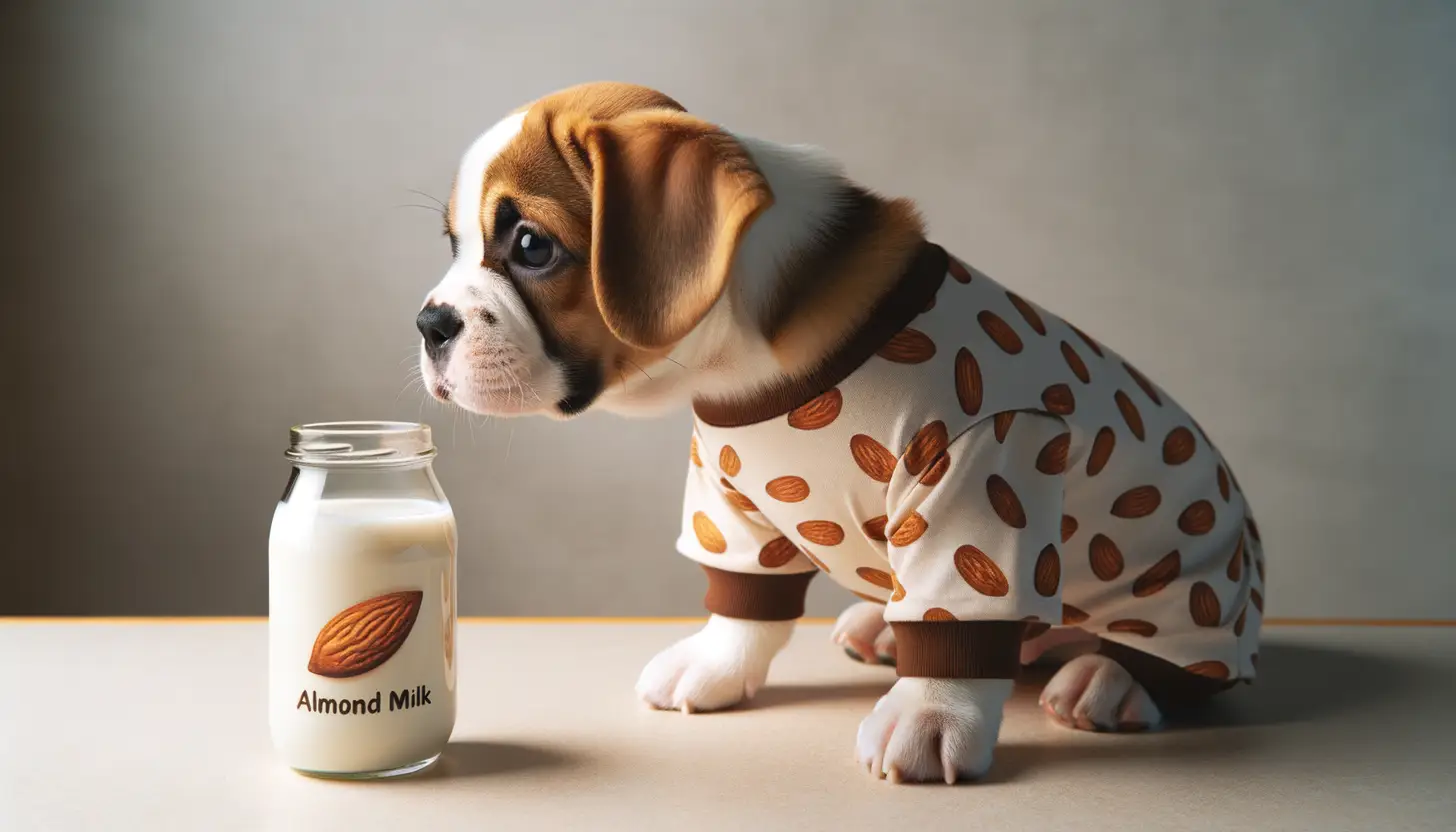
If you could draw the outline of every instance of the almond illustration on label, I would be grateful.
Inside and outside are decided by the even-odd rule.
[[[1149,621],[1137,619],[1120,619],[1108,623],[1107,630],[1111,632],[1129,633],[1147,637],[1151,637],[1155,635],[1158,629],[1156,625]]]
[[[1055,595],[1060,584],[1060,556],[1054,545],[1048,544],[1040,553],[1036,562],[1034,570],[1034,587],[1037,593],[1044,597],[1051,597]]]
[[[1046,327],[1038,311],[1027,301],[1015,293],[1008,291],[1007,296],[1012,304],[1037,334],[1046,335]]]
[[[791,427],[802,430],[817,430],[829,425],[839,416],[843,405],[843,398],[838,388],[833,388],[788,413],[788,423]]]
[[[730,477],[737,476],[741,470],[741,460],[736,451],[729,445],[724,445],[720,452],[719,459],[719,466],[723,473]]]
[[[888,516],[882,515],[877,517],[869,519],[863,523],[862,529],[866,537],[872,540],[883,542],[887,542],[886,528],[888,520]]]
[[[692,518],[692,525],[696,536],[700,544],[706,551],[716,554],[723,554],[727,549],[726,539],[713,521],[703,511],[697,511]]]
[[[1069,342],[1063,340],[1060,344],[1060,349],[1066,363],[1078,380],[1085,384],[1090,382],[1090,373],[1085,363]]]
[[[1194,455],[1196,448],[1196,441],[1192,432],[1187,427],[1179,426],[1170,431],[1164,440],[1162,452],[1164,462],[1169,465],[1180,465],[1188,461]]]
[[[1164,589],[1179,577],[1181,572],[1181,553],[1175,549],[1161,559],[1135,579],[1132,590],[1135,597],[1145,597],[1155,594]]]
[[[994,433],[997,443],[1004,443],[1014,421],[1016,416],[1016,411],[1004,411],[996,414],[993,418]]]
[[[1091,568],[1094,574],[1100,581],[1111,581],[1120,576],[1124,568],[1124,558],[1118,546],[1109,538],[1102,534],[1095,534],[1089,544],[1089,559]]]
[[[1123,390],[1117,390],[1114,395],[1116,405],[1130,431],[1139,441],[1143,441],[1145,437],[1145,429],[1139,410],[1128,395]]]
[[[1100,428],[1095,437],[1086,463],[1086,475],[1094,476],[1101,472],[1109,460],[1115,447],[1116,437],[1115,432],[1109,427],[1105,426]]]
[[[948,432],[944,422],[937,420],[922,427],[908,444],[903,457],[907,471],[913,476],[919,477],[941,453],[945,451],[948,445]]]
[[[800,535],[812,543],[825,546],[834,546],[840,544],[844,538],[843,528],[833,521],[817,520],[800,522],[796,527]]]
[[[889,450],[872,438],[863,434],[855,434],[850,441],[850,448],[853,459],[861,470],[877,482],[887,483],[891,480],[896,463],[896,458]]]
[[[954,376],[956,393],[961,409],[968,415],[974,416],[979,413],[983,402],[983,381],[979,363],[968,349],[963,347],[957,353],[954,365]]]
[[[1147,485],[1133,488],[1125,492],[1115,499],[1110,511],[1114,516],[1125,519],[1135,519],[1147,516],[1155,512],[1161,503],[1161,494],[1155,486]]]
[[[781,502],[796,503],[805,500],[810,494],[809,484],[801,477],[789,475],[776,478],[768,482],[765,487],[766,493],[772,498]]]
[[[882,570],[869,567],[860,567],[856,569],[856,574],[863,580],[868,583],[887,590],[893,589],[894,585],[894,581],[889,573]]]
[[[894,530],[890,535],[888,542],[895,546],[900,547],[909,546],[921,537],[928,529],[928,524],[924,517],[913,510]]]
[[[1189,602],[1190,614],[1195,624],[1201,627],[1218,627],[1221,620],[1221,605],[1215,590],[1207,583],[1200,581],[1194,584],[1190,592]]]
[[[1063,416],[1072,414],[1075,410],[1075,398],[1070,387],[1064,383],[1059,383],[1047,387],[1043,392],[1041,397],[1044,406],[1048,412]]]
[[[1062,433],[1048,442],[1039,453],[1035,463],[1036,469],[1043,474],[1052,475],[1058,475],[1064,472],[1067,466],[1069,452],[1072,437],[1070,433]]]
[[[766,568],[779,568],[791,562],[799,551],[795,545],[785,537],[778,537],[765,544],[760,551],[758,558],[759,564]]]
[[[989,503],[999,518],[1012,528],[1023,529],[1027,524],[1027,518],[1021,502],[1010,484],[1001,476],[994,474],[987,479],[986,489]]]
[[[984,310],[977,315],[978,323],[992,341],[1004,352],[1011,355],[1019,354],[1024,348],[1022,340],[1006,321],[994,313],[988,310]]]
[[[354,604],[334,616],[318,633],[308,664],[308,671],[316,675],[333,678],[348,678],[363,674],[384,664],[401,648],[411,631],[420,611],[424,593],[418,589],[385,594]]]
[[[998,565],[982,551],[971,545],[963,545],[954,553],[954,565],[965,582],[978,592],[986,596],[999,597],[1007,595],[1009,591],[1009,583],[1004,573]]]
[[[877,354],[888,361],[904,364],[918,364],[929,360],[936,354],[936,347],[933,341],[926,335],[918,330],[907,328],[896,334],[878,350]]]

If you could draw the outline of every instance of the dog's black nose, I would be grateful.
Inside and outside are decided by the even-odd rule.
[[[416,324],[424,340],[427,354],[433,358],[438,357],[452,339],[456,337],[464,327],[464,321],[453,306],[442,304],[432,304],[424,307],[417,316]]]

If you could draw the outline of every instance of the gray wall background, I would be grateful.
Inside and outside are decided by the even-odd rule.
[[[7,498],[0,502],[0,613],[259,614],[266,610],[266,531],[285,473],[286,428],[302,420],[423,417],[437,428],[440,473],[461,520],[461,606],[470,614],[696,614],[700,574],[672,551],[688,434],[687,415],[644,423],[595,414],[572,423],[483,421],[427,404],[406,384],[417,304],[448,262],[436,214],[407,207],[415,187],[444,197],[458,156],[477,133],[515,105],[572,82],[608,78],[659,86],[702,115],[747,133],[826,146],[869,186],[919,200],[937,241],[1128,354],[1190,407],[1225,450],[1256,505],[1271,560],[1271,616],[1456,616],[1456,504],[1456,3],[1109,0],[1086,2],[578,2],[124,2],[5,4],[0,94],[4,107],[0,453]],[[850,598],[822,581],[811,612],[832,615]]]

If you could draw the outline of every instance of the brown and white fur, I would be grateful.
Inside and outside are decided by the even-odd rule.
[[[589,84],[549,95],[508,116],[486,131],[463,156],[448,203],[446,223],[456,258],[420,312],[422,372],[432,395],[481,414],[570,417],[593,407],[633,416],[656,413],[697,400],[732,400],[806,372],[848,334],[900,274],[924,236],[920,219],[909,201],[876,198],[851,182],[837,164],[818,150],[739,136],[687,114],[676,102],[652,90],[622,84]],[[860,726],[856,757],[876,776],[909,781],[978,777],[989,768],[1010,681],[901,678]],[[712,616],[704,630],[662,651],[642,672],[637,692],[654,707],[692,712],[727,708],[755,694],[795,625]],[[1067,726],[1156,725],[1160,716],[1148,694],[1112,659],[1087,653],[1065,664],[1042,694],[1047,711]],[[835,629],[835,641],[866,659],[895,652],[879,606],[865,603],[847,609]],[[1064,627],[1024,646],[1024,661],[1057,642],[1096,642],[1073,628]]]

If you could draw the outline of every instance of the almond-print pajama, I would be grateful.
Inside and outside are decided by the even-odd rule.
[[[808,580],[819,571],[860,596],[883,602],[897,637],[899,673],[906,676],[1009,678],[1017,673],[1020,642],[1054,624],[1076,625],[1100,635],[1108,653],[1128,662],[1152,656],[1152,665],[1219,684],[1253,677],[1261,618],[1264,564],[1257,529],[1231,470],[1188,413],[1109,348],[927,243],[910,275],[872,312],[871,322],[837,360],[852,365],[820,375],[823,382],[753,403],[697,403],[680,551],[708,568],[710,611],[740,618],[781,619],[799,617]]]

